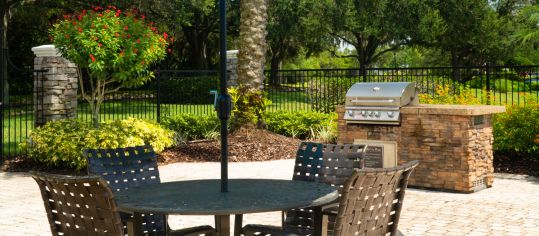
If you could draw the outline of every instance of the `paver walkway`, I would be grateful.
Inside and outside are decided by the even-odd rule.
[[[399,227],[401,231],[407,235],[539,235],[539,179],[530,177],[514,175],[497,175],[493,187],[473,194],[461,194],[412,189],[407,190]],[[37,185],[26,173],[10,173],[0,172],[0,235],[50,235],[50,231]],[[229,178],[258,178],[291,179],[293,160],[248,163],[231,163],[229,167]],[[213,178],[220,178],[220,170],[219,163],[178,163],[159,167],[162,181]],[[172,228],[178,228],[203,224],[213,225],[213,217],[179,216],[171,216],[169,220]],[[244,223],[280,224],[280,213],[276,212],[271,213],[249,214],[244,216]]]

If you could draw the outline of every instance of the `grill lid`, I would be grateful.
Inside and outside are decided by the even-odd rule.
[[[415,96],[415,92],[414,83],[408,82],[393,82],[389,83],[356,83],[347,91],[346,98],[346,106],[393,106],[400,107],[408,104]]]

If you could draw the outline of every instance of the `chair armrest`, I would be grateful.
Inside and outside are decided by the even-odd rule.
[[[327,204],[329,205],[322,206],[322,213],[325,214],[334,215],[338,213],[339,204],[337,203],[333,203],[331,204]]]

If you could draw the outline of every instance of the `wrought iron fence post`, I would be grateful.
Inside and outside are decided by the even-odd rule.
[[[161,98],[160,100],[161,94],[161,71],[159,67],[157,70],[157,93],[156,97],[157,103],[157,122],[160,123],[161,119]]]
[[[4,88],[5,84],[7,69],[7,63],[5,55],[4,42],[4,28],[0,26],[0,76],[0,89],[1,87],[0,95],[0,99],[4,104],[6,103],[4,94],[5,92]]]
[[[490,63],[487,62],[486,65],[486,93],[487,105],[490,105],[490,91],[491,93],[490,88]]]
[[[0,90],[0,124],[0,167],[3,163],[4,159],[4,144],[3,146],[4,140],[3,130],[4,124],[3,119],[4,107],[3,103],[5,102],[4,99],[4,89],[3,89],[5,77],[5,70],[7,69],[5,66],[5,59],[4,54],[5,56],[4,45],[4,28],[0,26],[0,69],[1,67],[0,74],[0,85],[1,83]]]

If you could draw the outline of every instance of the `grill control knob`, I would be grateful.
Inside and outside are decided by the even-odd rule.
[[[394,117],[394,112],[390,111],[387,113],[389,115],[387,116],[391,118]]]
[[[354,114],[353,110],[348,110],[348,114],[349,116],[353,116]]]
[[[380,117],[381,115],[379,111],[375,111],[377,112],[374,112],[374,114],[376,117]]]
[[[375,114],[371,111],[368,111],[368,116],[371,117]]]

